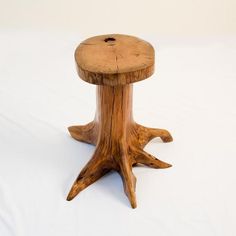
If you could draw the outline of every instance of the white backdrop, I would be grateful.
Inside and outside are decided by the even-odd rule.
[[[181,36],[194,35],[209,35],[236,34],[236,0],[121,0],[117,1],[113,0],[45,0],[38,1],[34,0],[0,0],[0,27],[6,28],[29,29],[36,29],[54,31],[70,31],[79,32],[81,36],[86,37],[91,35],[111,33],[122,33],[138,35],[143,34],[146,36],[147,34],[156,35],[177,35]]]
[[[37,2],[22,0],[1,2],[0,29],[0,236],[48,236],[55,235],[88,236],[93,235],[136,236],[147,235],[154,236],[189,235],[232,236],[236,235],[235,223],[236,215],[236,175],[235,171],[236,159],[236,36],[235,21],[233,13],[234,1],[214,1],[215,5],[211,5],[212,1],[182,1],[178,4],[173,1],[162,1],[124,2],[96,1],[98,2],[44,1]],[[172,164],[172,168],[161,170],[142,167],[138,167],[133,170],[137,178],[137,209],[132,209],[123,191],[122,181],[117,173],[110,173],[82,192],[71,203],[64,200],[76,176],[92,155],[95,147],[72,140],[66,129],[69,125],[86,123],[93,118],[95,110],[95,86],[80,80],[75,71],[73,55],[75,48],[79,42],[88,36],[110,32],[134,34],[152,43],[156,50],[156,73],[149,79],[134,84],[134,116],[137,121],[147,126],[165,128],[171,131],[175,141],[171,143],[163,143],[155,138],[145,149],[162,160]],[[136,10],[131,9],[135,5]]]

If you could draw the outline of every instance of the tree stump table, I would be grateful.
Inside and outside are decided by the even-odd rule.
[[[110,35],[103,35],[90,38],[82,42],[77,48],[75,52],[75,58],[78,74],[85,81],[97,85],[97,108],[95,117],[93,121],[85,125],[79,126],[72,126],[68,128],[71,135],[74,139],[91,144],[96,146],[94,154],[90,160],[82,170],[74,183],[68,195],[67,200],[71,200],[81,191],[96,181],[111,170],[116,170],[122,178],[125,192],[133,208],[137,207],[135,193],[136,178],[132,172],[132,165],[141,164],[156,168],[169,168],[171,165],[160,160],[149,154],[143,150],[144,146],[152,139],[159,136],[163,142],[169,142],[173,140],[168,130],[153,128],[148,128],[136,123],[133,119],[132,112],[132,83],[148,78],[154,73],[154,49],[148,42],[132,36],[116,34]]]

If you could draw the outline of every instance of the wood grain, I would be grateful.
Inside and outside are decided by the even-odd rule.
[[[123,85],[139,81],[150,77],[154,71],[154,48],[147,42],[134,36],[115,34],[96,36],[83,41],[78,47],[75,52],[75,58],[78,74],[85,81],[93,84],[102,85],[111,85],[109,86]]]
[[[134,122],[132,114],[132,84],[127,85],[113,86],[97,86],[97,108],[95,120],[83,126],[72,126],[68,128],[71,136],[77,140],[95,145],[96,147],[93,157],[84,168],[76,179],[66,200],[71,200],[81,191],[111,170],[116,170],[121,176],[123,181],[125,192],[129,199],[132,207],[135,208],[136,204],[135,191],[136,179],[132,172],[132,165],[141,164],[156,168],[166,168],[171,166],[171,165],[157,159],[143,150],[144,146],[152,139],[159,136],[164,142],[169,142],[173,140],[169,132],[163,129],[148,128],[140,125]]]
[[[100,178],[108,172],[114,170],[118,172],[122,179],[125,192],[133,208],[137,206],[135,193],[136,179],[132,171],[133,166],[140,164],[155,168],[169,168],[171,165],[162,161],[147,153],[143,149],[150,140],[156,137],[160,137],[164,143],[172,141],[172,137],[168,131],[163,129],[158,129],[145,127],[136,123],[133,118],[132,110],[133,82],[139,81],[148,77],[153,73],[154,65],[154,50],[150,44],[140,39],[130,36],[113,34],[115,35],[107,35],[97,36],[86,40],[76,49],[75,56],[78,71],[81,78],[86,81],[97,85],[97,108],[94,120],[86,125],[72,126],[68,128],[71,135],[74,139],[91,144],[96,146],[95,151],[92,157],[85,167],[84,167],[75,181],[66,199],[71,201],[77,194]]]

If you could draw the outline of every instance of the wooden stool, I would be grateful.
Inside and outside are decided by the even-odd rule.
[[[86,125],[80,126],[72,126],[68,128],[71,135],[74,139],[97,146],[91,159],[82,170],[73,185],[68,195],[67,200],[71,200],[81,191],[111,170],[116,170],[122,178],[125,192],[130,201],[132,208],[136,207],[135,187],[136,183],[136,179],[132,172],[132,166],[140,163],[154,168],[166,168],[172,166],[143,151],[144,146],[152,139],[159,136],[165,142],[169,142],[173,140],[168,130],[160,129],[148,128],[138,124],[133,120],[132,111],[132,83],[148,78],[154,73],[154,49],[150,44],[138,38],[126,35],[113,34],[111,35],[103,35],[90,38],[82,42],[77,48],[75,52],[75,59],[79,76],[85,81],[97,85],[97,110],[94,120]]]

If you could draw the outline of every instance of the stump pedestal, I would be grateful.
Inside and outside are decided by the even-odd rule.
[[[152,138],[159,137],[165,142],[173,141],[169,131],[162,129],[148,128],[138,124],[133,120],[132,111],[132,83],[145,79],[152,75],[154,70],[154,49],[150,44],[138,38],[130,36],[114,34],[115,35],[103,35],[90,38],[82,42],[75,51],[75,57],[78,73],[81,78],[87,82],[97,85],[97,110],[94,120],[86,125],[78,126],[72,126],[68,128],[71,136],[77,140],[95,145],[96,149],[92,157],[85,167],[84,167],[75,181],[68,195],[67,200],[71,200],[81,191],[111,170],[116,170],[122,178],[125,192],[133,208],[137,206],[136,202],[135,191],[136,179],[132,172],[132,166],[139,164],[143,164],[155,168],[166,168],[172,166],[160,160],[149,154],[142,149]]]

